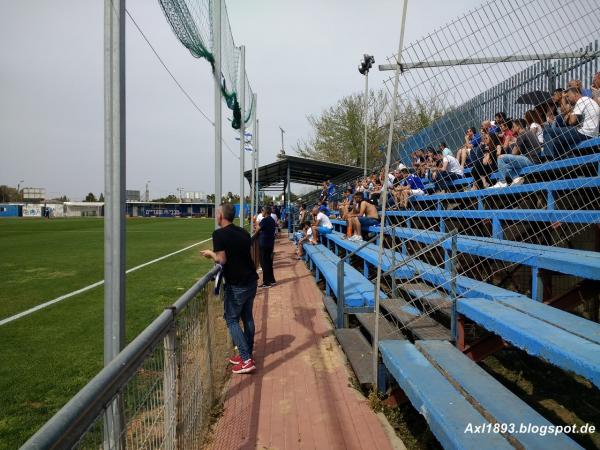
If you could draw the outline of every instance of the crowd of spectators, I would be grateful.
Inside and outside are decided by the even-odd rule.
[[[330,217],[334,211],[347,223],[347,239],[354,241],[364,241],[369,226],[378,225],[384,184],[387,188],[387,203],[390,208],[405,209],[412,195],[426,195],[426,185],[432,183],[436,192],[442,193],[448,190],[456,181],[465,178],[465,168],[470,168],[473,181],[470,189],[497,188],[522,184],[524,180],[519,171],[525,167],[554,159],[570,156],[578,143],[598,136],[600,123],[600,72],[594,76],[591,89],[583,89],[580,80],[570,80],[566,89],[556,88],[549,99],[527,111],[522,118],[509,118],[505,112],[497,112],[492,120],[484,120],[478,131],[475,127],[466,128],[463,145],[453,152],[445,142],[440,142],[437,149],[430,147],[414,151],[411,155],[412,168],[400,163],[391,168],[386,179],[384,170],[374,172],[341,189],[330,180],[324,180],[317,203],[308,209],[304,203],[299,210],[299,228],[294,237],[298,247],[298,258],[302,257],[302,242],[316,244],[319,240],[319,235],[331,233],[333,228]],[[497,182],[492,184],[492,174],[498,173]]]
[[[440,143],[438,149],[429,148],[416,150],[411,156],[414,173],[426,182],[433,182],[436,192],[445,192],[454,181],[464,177],[464,169],[469,167],[473,178],[472,189],[497,188],[521,184],[525,181],[519,174],[521,169],[530,165],[573,155],[577,144],[589,139],[598,137],[600,120],[600,71],[594,75],[591,89],[583,89],[581,80],[573,80],[569,82],[566,89],[559,88],[554,90],[549,99],[542,102],[526,112],[523,118],[508,118],[505,112],[498,112],[492,120],[484,120],[481,124],[479,131],[472,127],[465,130],[464,144],[453,153],[444,142]],[[495,172],[499,173],[499,181],[493,185],[489,177]]]

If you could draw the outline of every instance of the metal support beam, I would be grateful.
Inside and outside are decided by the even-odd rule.
[[[218,0],[213,3],[212,31],[214,63],[214,116],[215,138],[215,215],[215,228],[217,228],[216,212],[217,208],[221,202],[222,194],[222,119],[221,68],[221,0]]]
[[[104,223],[104,363],[107,367],[125,346],[125,218],[126,210],[125,197],[126,153],[125,36],[125,0],[105,0],[104,61],[104,192],[105,196]],[[104,448],[121,449],[121,431],[123,427],[122,403],[119,396],[107,407],[103,432]]]
[[[292,225],[291,202],[291,187],[290,164],[288,160],[287,171],[287,186],[286,203],[286,207],[288,222],[288,236],[291,232]]]
[[[104,319],[104,362],[106,366],[124,347],[125,339],[125,198],[126,150],[125,77],[125,0],[105,0],[105,144],[104,163],[105,182],[104,253],[105,304]]]
[[[379,65],[378,67],[380,71],[386,71],[395,70],[397,66],[400,66],[400,71],[403,72],[411,69],[428,68],[436,68],[452,66],[490,64],[511,62],[532,61],[572,58],[579,58],[592,59],[597,56],[599,52],[587,52],[582,52],[553,53],[543,54],[516,55],[492,57],[474,58],[469,58],[453,60],[426,61]]]
[[[377,275],[374,304],[375,302],[374,330],[372,338],[372,366],[374,382],[374,389],[377,390],[379,361],[379,349],[378,351],[379,338],[380,291],[381,287],[383,251],[383,244],[385,236],[385,215],[387,203],[387,187],[389,170],[393,140],[395,117],[398,104],[397,100],[400,71],[400,66],[397,64],[395,68],[395,73],[393,89],[392,104],[389,123],[389,129],[386,156],[386,163],[384,169],[384,176],[383,189],[381,197],[382,201],[382,205],[379,236],[378,241],[379,246],[378,255]],[[404,0],[403,5],[403,11],[401,21],[400,35],[398,49],[398,63],[401,59],[401,55],[404,44],[405,25],[407,12],[408,0]]]
[[[251,222],[256,213],[255,211],[256,189],[256,172],[257,168],[256,163],[256,144],[257,122],[257,94],[253,94],[253,123],[252,148],[251,159],[252,163],[251,186],[250,192],[251,196],[251,206],[250,210]]]
[[[260,136],[259,132],[260,128],[260,122],[258,118],[256,121],[256,128],[255,132],[256,136],[255,144],[256,172],[255,182],[256,184],[255,188],[256,202],[255,200],[256,208],[257,215],[260,208],[259,203],[260,195],[260,190],[259,170],[260,164],[259,160],[260,152]]]
[[[363,165],[364,167],[363,174],[366,178],[367,174],[367,156],[368,134],[367,136],[368,128],[368,104],[369,92],[368,83],[369,73],[370,72],[366,71],[365,76],[365,83],[364,116],[365,114],[364,121],[364,149]]]
[[[240,223],[240,227],[244,228],[245,224],[244,219],[244,203],[245,179],[244,175],[245,167],[245,111],[246,107],[245,102],[245,88],[246,84],[245,81],[246,77],[245,70],[245,47],[243,44],[240,48],[240,84],[239,101],[241,117],[240,122],[240,182],[240,200],[239,204],[240,208],[239,217]]]

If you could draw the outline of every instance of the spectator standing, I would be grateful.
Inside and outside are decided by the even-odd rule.
[[[572,111],[566,113],[564,117],[567,127],[555,127],[544,130],[544,154],[548,157],[555,157],[567,154],[571,148],[579,143],[591,138],[598,136],[598,131],[600,123],[600,105],[590,98],[582,95],[581,90],[576,87],[572,87],[567,90],[565,97],[568,105],[572,106]]]
[[[327,181],[327,198],[328,206],[330,210],[335,210],[336,208],[335,193],[336,195],[335,185],[329,178]]]
[[[534,132],[527,129],[527,122],[523,119],[517,119],[513,121],[513,131],[517,136],[515,144],[512,149],[512,154],[501,155],[498,159],[498,169],[500,176],[500,180],[491,188],[502,188],[510,185],[518,185],[523,183],[524,179],[519,174],[520,170],[525,167],[541,162],[539,155],[541,147],[538,139]]]
[[[212,233],[213,250],[205,250],[200,253],[204,256],[223,266],[224,286],[224,316],[230,335],[239,352],[239,356],[232,357],[229,362],[233,364],[232,372],[237,374],[251,372],[255,370],[253,354],[255,327],[252,312],[253,304],[257,288],[257,276],[251,255],[251,237],[246,230],[233,224],[235,213],[234,207],[229,203],[219,205],[216,214],[219,227]],[[243,325],[243,331],[240,325],[240,319]]]
[[[257,230],[259,242],[260,263],[262,270],[262,284],[258,287],[265,288],[269,288],[276,283],[273,270],[273,259],[275,239],[277,225],[275,221],[271,216],[271,212],[270,207],[265,208],[266,217],[261,221]]]

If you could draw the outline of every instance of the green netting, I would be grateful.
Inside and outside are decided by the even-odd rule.
[[[158,0],[164,13],[174,32],[180,41],[191,53],[195,58],[203,58],[210,62],[214,72],[214,54],[212,13],[215,0]],[[232,111],[232,128],[240,129],[241,115],[240,105],[238,97],[241,90],[240,71],[240,48],[235,43],[229,22],[225,0],[216,0],[221,2],[221,91],[227,105]],[[246,93],[245,97],[246,113],[243,121],[247,123],[251,120],[253,112],[252,92],[247,77],[244,81],[246,85]]]

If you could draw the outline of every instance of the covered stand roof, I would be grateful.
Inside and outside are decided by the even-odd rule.
[[[289,165],[290,173],[290,183],[296,183],[314,185],[319,184],[328,179],[332,179],[347,174],[354,175],[358,177],[362,175],[363,169],[358,167],[339,164],[285,155],[276,162],[258,168],[258,180],[261,188],[267,187],[287,181],[287,171]],[[249,183],[251,183],[251,170],[247,170],[244,174]]]

